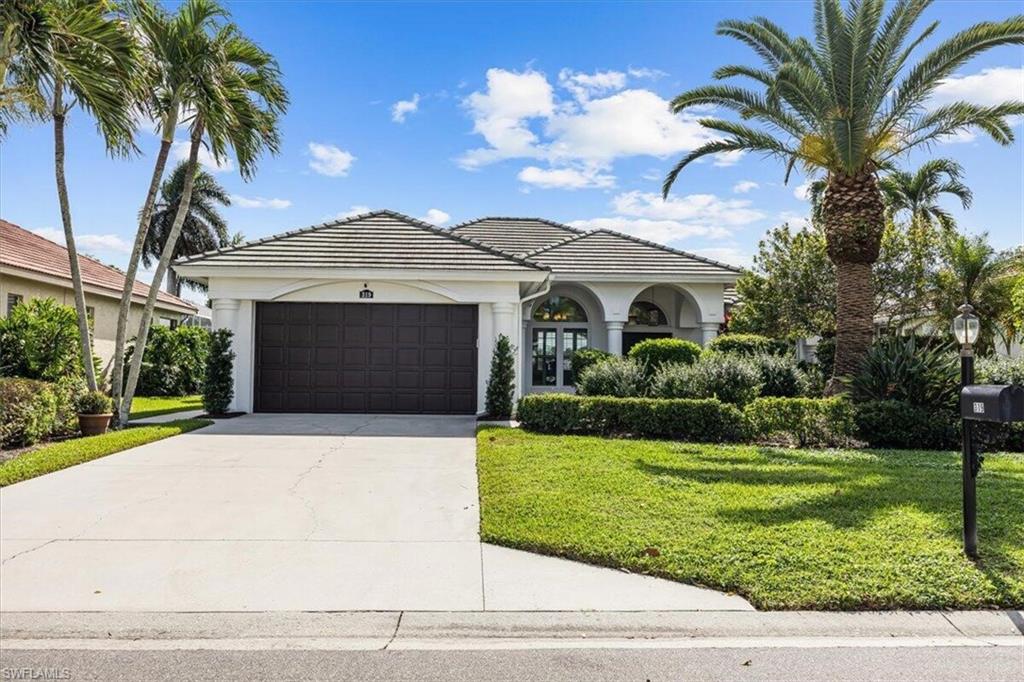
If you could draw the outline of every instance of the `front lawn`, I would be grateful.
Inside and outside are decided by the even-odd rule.
[[[130,420],[137,420],[177,412],[203,409],[202,395],[190,395],[188,396],[169,396],[135,397],[132,402],[132,410],[130,414]]]
[[[514,429],[484,428],[477,435],[483,541],[645,573],[741,594],[761,609],[1021,608],[1024,604],[1024,455],[988,453],[978,484],[980,562],[977,566],[962,555],[960,461],[957,453],[916,451],[817,451],[533,434]]]
[[[47,445],[0,464],[0,487],[5,486],[138,446],[197,429],[213,423],[209,420],[189,419],[170,422],[164,424],[133,427],[96,436],[77,438]]]

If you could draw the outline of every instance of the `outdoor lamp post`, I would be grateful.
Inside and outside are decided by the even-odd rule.
[[[973,420],[962,419],[962,436],[963,526],[964,550],[966,555],[972,558],[977,558],[977,544],[976,485],[977,468],[975,464],[976,455],[973,442]],[[960,314],[954,318],[952,326],[953,334],[960,344],[961,372],[961,389],[974,383],[974,354],[973,345],[979,336],[980,322],[971,305],[966,303],[958,308]]]

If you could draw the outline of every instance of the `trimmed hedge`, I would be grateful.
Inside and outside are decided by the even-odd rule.
[[[160,325],[154,325],[151,330],[144,351],[137,392],[141,396],[179,396],[192,395],[200,391],[203,384],[205,367],[210,345],[210,332],[200,327],[180,326],[173,329]],[[133,344],[127,349],[125,362],[127,366],[135,349]]]
[[[0,447],[8,448],[32,445],[56,430],[59,400],[51,384],[38,380],[18,378],[0,378]]]
[[[769,439],[783,436],[793,441],[801,447],[811,444],[833,446],[845,445],[853,434],[853,409],[849,401],[842,398],[770,397],[763,397],[755,400],[745,407],[744,413],[748,421],[749,433],[753,438]]]
[[[906,402],[894,400],[856,402],[854,411],[855,435],[872,447],[926,449],[952,449],[958,447],[960,436],[959,421],[955,412],[944,409],[920,407]]]
[[[669,364],[693,364],[701,356],[702,350],[700,345],[692,341],[674,338],[655,338],[641,341],[632,346],[628,353],[628,357],[638,362],[649,376],[654,374],[661,366]]]
[[[664,399],[579,396],[559,393],[527,395],[520,400],[517,415],[524,428],[543,433],[572,434],[630,435],[636,437],[673,439],[700,442],[725,442],[742,440],[745,435],[745,423],[743,414],[737,407],[712,399]]]
[[[718,336],[709,344],[708,349],[715,352],[725,354],[754,355],[766,354],[775,355],[788,355],[791,351],[789,343],[783,340],[770,338],[762,335],[741,333],[730,333]]]

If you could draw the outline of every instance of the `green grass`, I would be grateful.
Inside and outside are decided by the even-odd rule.
[[[188,419],[169,422],[165,424],[133,427],[96,436],[79,438],[47,445],[0,464],[0,487],[9,485],[141,445],[184,433],[211,424],[210,420]]]
[[[169,396],[135,397],[132,402],[132,410],[130,414],[130,419],[140,419],[183,411],[203,409],[202,396],[198,395],[188,396]]]
[[[913,451],[820,451],[539,435],[511,429],[482,428],[477,435],[483,541],[625,569],[741,594],[757,607],[769,609],[1019,608],[1024,606],[1024,455],[988,453],[978,483],[980,562],[976,565],[961,554],[961,463],[957,453]]]

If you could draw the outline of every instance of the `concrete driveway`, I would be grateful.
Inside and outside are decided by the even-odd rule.
[[[0,491],[0,602],[4,611],[157,611],[530,610],[751,609],[745,600],[716,592],[480,544],[473,418],[315,415],[249,415],[11,486]]]

